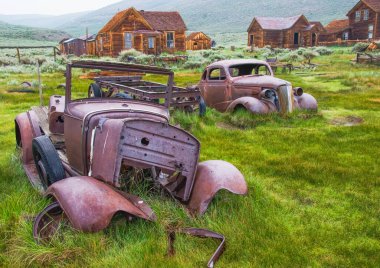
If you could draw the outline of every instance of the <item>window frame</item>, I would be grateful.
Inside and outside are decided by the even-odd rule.
[[[363,19],[364,21],[368,21],[369,19],[369,9],[364,9],[363,12]]]
[[[223,82],[227,80],[227,74],[224,68],[222,67],[215,67],[217,66],[213,67],[208,70],[207,77],[207,81],[216,82]],[[211,79],[210,77],[213,71],[216,71],[214,70],[219,70],[219,79]],[[221,74],[222,74],[223,71],[225,75],[224,78],[225,79],[220,79],[222,78]]]
[[[170,31],[166,32],[166,48],[173,49],[175,48],[175,31]],[[170,34],[172,34],[173,38],[171,41],[172,42],[172,46],[169,45],[169,41],[168,36]]]
[[[149,36],[148,39],[148,49],[155,49],[155,37]],[[152,40],[152,44],[151,42]]]
[[[374,26],[372,23],[368,25],[368,39],[373,39],[374,33]]]
[[[133,33],[129,32],[124,32],[124,36],[123,40],[124,38],[123,46],[124,44],[124,49],[133,49],[134,47],[134,38]],[[131,47],[127,47],[127,40],[126,38],[129,34],[131,37],[130,44],[131,42]]]
[[[359,22],[361,19],[361,11],[359,10],[355,12],[355,22]]]

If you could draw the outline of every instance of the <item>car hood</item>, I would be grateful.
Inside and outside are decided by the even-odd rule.
[[[239,86],[258,86],[263,87],[276,88],[282,85],[290,85],[290,83],[285,80],[280,79],[270,76],[266,75],[258,76],[260,75],[257,75],[253,76],[249,76],[237,77],[232,79],[234,85]]]

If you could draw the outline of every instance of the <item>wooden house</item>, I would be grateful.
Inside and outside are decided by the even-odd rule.
[[[121,51],[131,49],[135,49],[146,54],[159,54],[163,52],[173,53],[179,51],[186,51],[186,37],[185,32],[187,28],[182,18],[178,12],[138,11],[132,7],[116,14],[99,32],[97,36],[97,53],[101,56],[118,56]]]
[[[202,32],[194,32],[190,34],[189,34],[186,39],[186,49],[189,50],[198,50],[211,49],[211,46],[212,42],[211,38]]]
[[[80,37],[61,40],[59,44],[61,53],[65,55],[72,55],[79,56],[87,54],[88,55],[96,55],[96,48],[95,41],[96,35],[85,35]]]
[[[380,0],[360,0],[347,14],[349,21],[349,25],[351,30],[351,34],[350,39],[355,40],[373,40],[380,39]]]
[[[343,19],[339,20],[334,20],[324,27],[326,31],[320,35],[319,41],[322,42],[334,42],[339,40],[343,40],[343,41],[352,39],[351,38],[351,30],[348,19]]]
[[[89,36],[86,40],[86,54],[89,55],[97,55],[96,44],[96,34]]]
[[[319,39],[319,34],[325,30],[320,22],[309,22],[304,15],[298,15],[298,16],[282,18],[278,17],[274,18],[268,17],[255,17],[248,28],[248,46],[263,47],[267,45],[273,47],[290,48],[294,48],[318,45]]]

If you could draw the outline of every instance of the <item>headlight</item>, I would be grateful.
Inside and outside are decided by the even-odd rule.
[[[300,87],[296,87],[294,88],[293,89],[294,95],[299,97],[303,95],[303,89]]]
[[[262,93],[261,91],[262,96],[264,96],[266,98],[270,99],[276,96],[275,90],[270,88],[263,88]]]

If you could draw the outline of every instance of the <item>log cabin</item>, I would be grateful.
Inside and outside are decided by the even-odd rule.
[[[355,40],[373,40],[380,39],[380,0],[360,0],[347,14],[351,31],[350,39]]]
[[[125,50],[134,49],[146,54],[153,54],[157,55],[163,52],[172,53],[180,51],[186,51],[186,37],[185,32],[187,28],[181,16],[178,12],[138,11],[132,7],[116,14],[99,32],[97,36],[97,52],[99,56],[110,56],[114,57],[118,56],[121,51]]]
[[[189,34],[186,39],[186,49],[189,50],[202,50],[211,49],[211,46],[212,42],[211,38],[202,32],[194,32],[190,34]]]
[[[268,17],[254,17],[248,29],[248,46],[263,47],[268,45],[272,47],[289,48],[294,48],[312,46],[317,46],[318,44],[319,34],[325,30],[320,22],[309,22],[304,15],[300,15],[296,16],[282,18],[278,17],[274,18]]]
[[[342,19],[338,20],[335,20],[331,22],[327,25],[325,27],[326,32],[325,33],[321,33],[319,40],[321,42],[334,42],[340,40],[341,40],[345,41],[350,39],[351,37],[351,30],[348,19]]]
[[[61,53],[65,55],[72,55],[79,56],[87,54],[88,55],[96,55],[95,44],[95,39],[96,35],[94,34],[92,35],[86,35],[75,38],[65,39],[61,40],[59,44]]]

